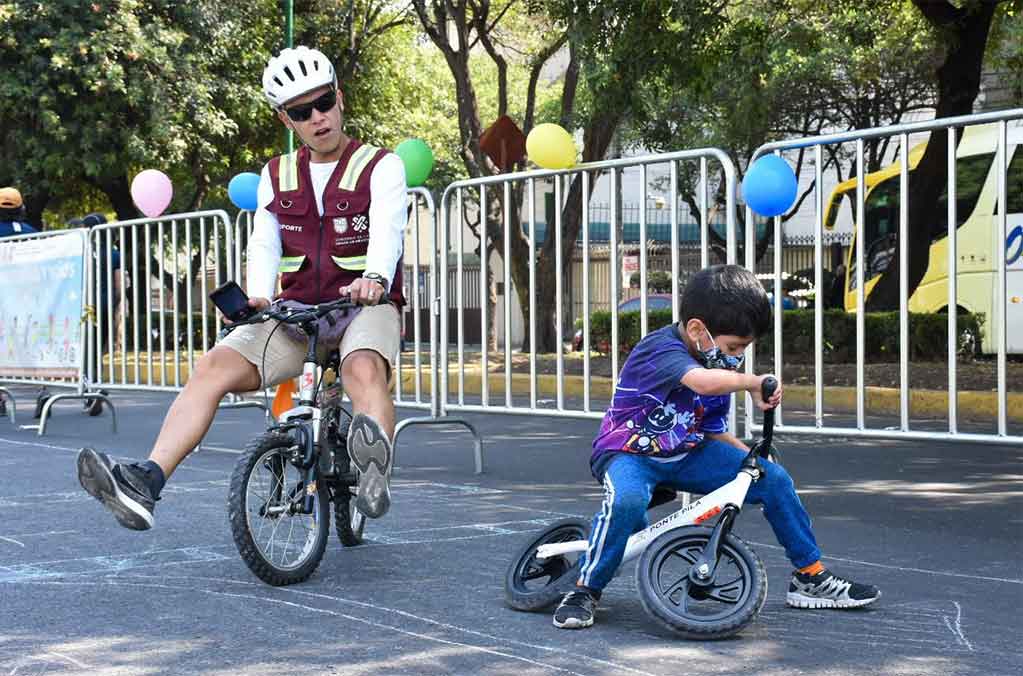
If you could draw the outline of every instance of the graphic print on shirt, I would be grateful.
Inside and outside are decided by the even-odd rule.
[[[703,417],[704,409],[702,403],[697,401],[693,410],[685,410],[678,412],[673,402],[662,404],[649,412],[638,426],[635,420],[626,421],[626,428],[633,432],[620,450],[648,455],[660,454],[664,450],[673,450],[674,444],[662,445],[662,435],[668,435],[668,442],[688,439],[695,432]]]

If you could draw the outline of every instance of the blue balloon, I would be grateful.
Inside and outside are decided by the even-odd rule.
[[[762,216],[771,217],[783,214],[791,207],[795,200],[797,192],[797,182],[794,172],[785,160],[773,153],[759,158],[750,166],[742,182],[742,196],[747,205],[754,211]]]
[[[240,209],[250,211],[255,211],[258,206],[257,192],[260,179],[260,175],[252,172],[244,172],[233,177],[229,183],[228,188],[228,195],[233,204]]]

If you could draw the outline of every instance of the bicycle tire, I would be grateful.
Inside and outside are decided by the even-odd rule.
[[[284,453],[293,446],[293,441],[286,435],[270,432],[258,436],[248,443],[232,474],[228,502],[229,520],[234,541],[241,557],[252,572],[263,581],[274,586],[283,586],[303,582],[315,571],[324,554],[329,533],[329,492],[320,481],[315,493],[311,530],[302,526],[306,534],[299,560],[287,566],[281,565],[273,560],[273,544],[269,552],[270,558],[257,540],[262,531],[254,535],[250,507],[256,507],[260,497],[249,490],[253,472],[258,467],[266,467],[272,475],[276,470],[262,463],[281,462],[283,480],[278,482],[279,489],[259,506],[258,512],[266,510],[274,500],[280,502],[286,493],[291,501],[304,489],[300,482],[288,489],[287,475],[289,467],[297,473],[300,471],[289,463]],[[256,514],[265,522],[275,521],[264,514]],[[285,555],[291,545],[290,537],[284,548]],[[301,518],[297,515],[288,514],[287,518]],[[276,534],[279,523],[270,535]],[[293,523],[289,525],[293,533]],[[283,508],[278,504],[275,508]]]
[[[335,493],[334,500],[335,529],[339,540],[344,547],[355,547],[364,543],[364,530],[366,517],[351,507],[352,496],[348,488],[344,487],[340,493]]]
[[[690,584],[687,578],[689,567],[678,560],[693,564],[709,540],[713,529],[702,526],[688,526],[666,532],[654,539],[644,551],[636,568],[636,581],[643,608],[658,624],[675,634],[687,639],[714,640],[727,638],[738,633],[755,619],[766,601],[767,587],[766,571],[759,557],[743,540],[731,533],[724,538],[715,578],[737,576],[734,580],[710,587],[718,597]],[[725,612],[700,615],[689,605],[709,601],[707,597],[724,605]],[[734,585],[735,599],[726,598],[732,591]],[[665,579],[674,581],[665,585]],[[672,565],[674,570],[666,571]]]
[[[530,612],[544,610],[554,604],[575,585],[584,553],[580,552],[569,555],[564,555],[540,561],[535,558],[537,548],[543,544],[587,539],[590,523],[577,517],[556,521],[538,533],[531,534],[524,542],[506,572],[505,585],[505,602],[511,609]],[[531,581],[543,579],[547,580],[534,589],[528,585]]]

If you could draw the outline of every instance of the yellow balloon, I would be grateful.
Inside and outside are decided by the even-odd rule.
[[[544,123],[533,128],[528,135],[526,141],[526,148],[529,159],[539,166],[546,169],[565,169],[574,166],[576,162],[577,150],[573,138],[565,129],[558,125],[550,123]]]

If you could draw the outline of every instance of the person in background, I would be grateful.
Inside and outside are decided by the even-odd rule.
[[[0,191],[0,238],[34,233],[39,232],[27,222],[26,213],[21,193],[14,187],[2,187]]]
[[[91,292],[94,296],[96,335],[99,340],[99,349],[94,367],[88,375],[90,381],[94,383],[100,380],[103,358],[116,338],[119,324],[117,314],[120,305],[122,280],[120,252],[116,246],[111,246],[108,261],[106,245],[107,235],[102,235],[97,239],[92,240],[96,249],[93,253],[93,280]],[[106,217],[102,213],[92,212],[83,217],[70,219],[66,224],[72,228],[91,228],[107,223]],[[84,403],[91,416],[99,415],[102,410],[102,403],[99,399]],[[113,338],[110,328],[112,322],[113,328]],[[107,394],[106,390],[100,390],[102,394]],[[112,317],[111,322],[106,319]]]

